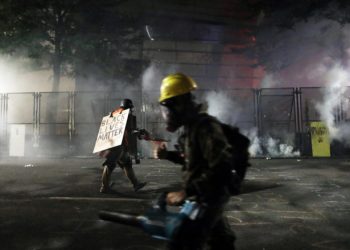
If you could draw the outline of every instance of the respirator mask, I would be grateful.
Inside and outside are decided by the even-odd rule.
[[[163,118],[166,123],[166,127],[167,131],[171,132],[175,132],[177,129],[183,125],[183,118],[181,114],[176,110],[173,107],[169,106],[161,105],[161,113]]]

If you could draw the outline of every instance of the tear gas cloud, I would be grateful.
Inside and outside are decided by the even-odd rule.
[[[2,58],[0,58],[0,93],[3,93],[10,92],[12,87],[15,85],[16,85],[16,79],[17,71],[15,66],[7,62],[6,59]]]
[[[283,42],[286,49],[280,50],[276,49],[275,59],[284,57],[291,58],[292,63],[285,69],[278,72],[266,74],[261,83],[261,87],[324,87],[322,99],[311,101],[320,116],[320,120],[324,121],[329,130],[330,138],[350,145],[350,125],[348,121],[349,117],[350,73],[349,74],[350,52],[350,24],[343,25],[331,20],[311,18],[309,21],[296,24],[295,28],[278,34]],[[337,117],[340,109],[346,114],[340,121]],[[272,34],[268,32],[264,35]]]
[[[294,147],[294,143],[291,137],[294,135],[290,134],[285,134],[283,140],[274,138],[268,135],[263,136],[259,137],[257,133],[257,128],[253,128],[248,130],[242,130],[242,133],[246,135],[250,140],[249,154],[253,157],[265,156],[270,157],[295,157],[300,156],[300,151],[296,151]],[[288,137],[290,138],[288,141]]]
[[[177,144],[178,133],[170,133],[166,131],[164,122],[161,116],[159,103],[158,102],[160,91],[160,85],[163,78],[168,74],[173,73],[178,71],[178,68],[175,64],[171,67],[163,68],[155,63],[151,63],[147,68],[142,75],[142,88],[144,105],[141,110],[146,113],[144,118],[143,125],[153,136],[159,138],[169,140],[167,144],[168,149],[173,150],[175,145]],[[159,145],[155,142],[149,142],[141,141],[141,145],[144,156],[149,157],[154,157],[154,151]]]
[[[247,128],[243,127],[240,127],[241,132],[249,138],[251,142],[249,149],[250,155],[254,157],[258,156],[267,155],[273,157],[288,157],[299,156],[300,152],[294,150],[293,141],[291,138],[293,135],[287,133],[283,133],[283,136],[278,139],[268,135],[261,137],[258,136],[258,132],[256,127]],[[236,101],[234,96],[229,96],[227,92],[221,91],[211,91],[207,93],[204,98],[208,106],[208,113],[218,118],[221,122],[229,124],[234,126],[238,126],[243,116],[243,106],[244,104],[237,100]]]
[[[274,74],[270,73],[266,73],[260,83],[260,87],[263,88],[271,88],[279,86],[279,84],[278,80]]]
[[[244,134],[250,139],[250,143],[249,152],[252,157],[255,157],[263,154],[263,150],[262,149],[260,140],[258,137],[258,133],[257,128],[251,128],[253,129],[243,131]]]
[[[267,72],[264,79],[261,82],[261,87],[320,87],[325,86],[325,82],[322,78],[323,69],[319,65],[320,61],[326,69],[337,63],[341,64],[348,63],[350,50],[350,25],[346,24],[342,25],[334,21],[323,19],[311,18],[306,22],[300,22],[296,24],[294,28],[281,31],[276,28],[269,27],[269,29],[260,31],[260,38],[270,44],[272,48],[268,59],[274,62],[276,67],[280,64],[285,67],[281,69],[273,72]],[[276,37],[272,41],[271,37]]]
[[[160,84],[162,80],[166,74],[166,72],[162,72],[161,68],[156,65],[155,63],[151,63],[144,72],[142,76],[142,87],[146,92],[150,92],[151,91],[155,93],[155,95],[159,95]]]
[[[337,109],[342,106],[349,107],[349,96],[347,96],[350,84],[350,75],[349,70],[339,64],[335,64],[333,67],[329,68],[322,67],[322,70],[318,70],[320,74],[322,74],[324,78],[326,87],[325,86],[323,100],[316,103],[316,110],[319,112],[321,120],[324,121],[328,128],[331,139],[341,141],[349,145],[350,145],[350,124],[343,121],[336,121],[336,117]]]
[[[237,125],[236,124],[241,114],[242,110],[239,103],[237,103],[224,92],[222,91],[211,91],[206,94],[205,99],[207,103],[208,107],[208,113],[218,118],[221,122],[233,125]]]
[[[40,140],[45,141],[46,135],[49,125],[42,123],[53,122],[47,117],[54,117],[58,120],[64,122],[67,116],[68,111],[66,106],[59,105],[55,104],[56,111],[50,110],[50,97],[53,96],[47,93],[40,95],[41,105],[36,105],[35,98],[34,92],[43,92],[50,91],[52,86],[49,76],[49,72],[37,71],[33,73],[29,70],[26,60],[15,59],[8,56],[0,56],[0,92],[6,94],[6,98],[3,98],[0,113],[0,117],[2,125],[0,132],[2,143],[4,143],[3,137],[8,138],[9,153],[17,151],[15,148],[23,148],[23,143],[16,143],[23,139],[15,136],[21,134],[25,139],[24,144],[26,145],[26,150],[25,155],[28,155],[30,151],[40,156],[34,136],[36,133],[33,128],[40,129],[34,126],[34,116],[38,114],[37,109],[40,108],[40,118],[41,123],[40,130],[42,135]],[[47,142],[43,148],[46,149],[52,148],[52,152],[67,152],[67,148],[55,147],[55,141],[53,141],[51,147]],[[57,125],[54,132],[60,135],[63,129],[61,125]],[[61,96],[57,97],[58,103],[61,104],[68,98]],[[18,133],[20,126],[24,127],[21,133]],[[18,151],[24,151],[22,149]]]

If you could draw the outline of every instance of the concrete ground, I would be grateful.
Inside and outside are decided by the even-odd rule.
[[[163,249],[165,243],[152,238],[137,228],[102,221],[98,219],[98,212],[102,209],[140,214],[146,211],[151,203],[161,192],[176,189],[180,186],[180,168],[166,161],[152,160],[142,160],[140,165],[135,165],[135,170],[140,179],[146,180],[149,184],[141,191],[135,194],[120,169],[116,169],[113,175],[115,194],[101,195],[98,191],[100,183],[100,159],[34,159],[0,159],[0,250],[39,250],[43,249],[144,250]],[[279,250],[283,249],[292,250],[301,249],[314,250],[350,250],[350,159],[258,159],[252,161],[252,166],[249,170],[242,194],[231,199],[226,212],[232,227],[237,235],[237,250]],[[27,163],[34,166],[24,167]]]

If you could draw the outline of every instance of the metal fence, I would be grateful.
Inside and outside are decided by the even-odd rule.
[[[94,145],[101,118],[117,107],[124,96],[122,92],[34,92],[32,93],[6,93],[0,94],[0,145],[1,155],[8,156],[10,152],[12,134],[16,125],[21,125],[25,127],[25,135],[24,156],[64,156],[75,155],[86,156],[90,155]],[[316,108],[319,103],[324,103],[327,95],[327,90],[323,88],[272,88],[268,89],[248,89],[202,90],[195,93],[199,102],[208,103],[210,107],[214,107],[210,101],[214,100],[218,104],[211,111],[212,115],[226,117],[223,121],[236,125],[253,139],[273,138],[279,144],[293,145],[294,151],[298,151],[303,155],[311,155],[309,127],[310,121],[321,121],[320,111]],[[137,125],[150,131],[154,136],[168,138],[172,136],[165,131],[165,125],[162,119],[157,98],[159,93],[155,91],[135,91],[127,95],[132,98],[136,109]],[[338,99],[333,111],[335,123],[350,124],[350,88],[346,88]],[[346,144],[335,141],[332,145],[332,155],[339,155],[348,153]],[[268,154],[266,147],[261,143],[260,155]],[[220,113],[223,109],[225,114]]]

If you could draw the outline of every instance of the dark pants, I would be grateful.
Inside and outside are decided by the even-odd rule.
[[[206,244],[211,250],[234,250],[235,235],[223,213],[225,203],[213,204],[208,205],[203,214],[199,219],[193,220],[187,219],[175,234],[172,241],[169,242],[168,247],[169,250],[202,250]]]
[[[132,161],[130,155],[127,150],[121,146],[117,147],[112,148],[106,158],[105,162],[102,164],[104,167],[102,175],[102,180],[101,191],[105,191],[109,190],[110,180],[111,175],[117,164],[118,164],[120,168],[124,171],[124,173],[130,181],[134,187],[138,185],[139,183],[137,178],[132,167]]]
[[[110,148],[110,152],[107,156],[105,162],[101,165],[106,166],[111,170],[109,171],[113,171],[117,164],[123,169],[125,168],[132,167],[132,161],[130,155],[127,150],[121,146],[119,146],[111,149]]]

